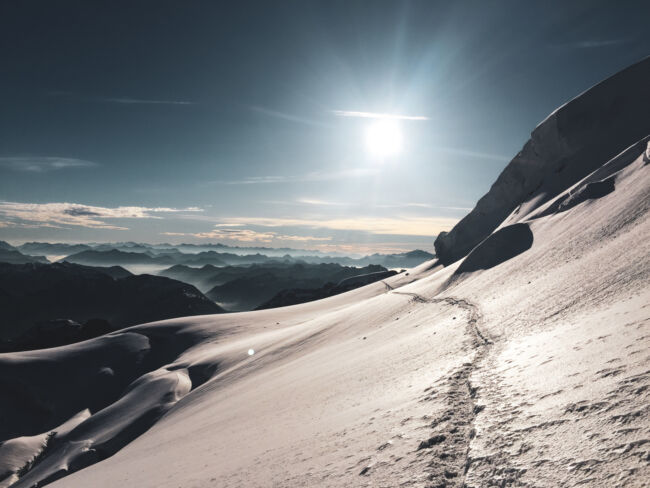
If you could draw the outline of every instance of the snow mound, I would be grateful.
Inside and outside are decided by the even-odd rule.
[[[525,223],[518,223],[504,227],[496,231],[470,252],[457,269],[455,273],[460,274],[473,271],[489,269],[514,257],[532,248],[534,237],[529,225]]]

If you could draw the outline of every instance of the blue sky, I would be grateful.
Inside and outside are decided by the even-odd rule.
[[[431,250],[433,238],[468,212],[526,140],[532,128],[552,110],[604,78],[650,54],[650,41],[645,33],[650,10],[646,2],[407,2],[357,1],[235,2],[54,2],[10,1],[0,4],[0,239],[18,242],[29,240],[75,241],[220,242],[238,245],[258,244],[363,253],[418,248]],[[381,119],[375,114],[390,114],[401,135],[401,149],[391,156],[378,157],[368,145],[368,128]]]

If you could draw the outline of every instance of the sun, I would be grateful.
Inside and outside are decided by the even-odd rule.
[[[394,156],[400,153],[402,146],[402,134],[398,123],[394,120],[383,118],[376,121],[366,129],[366,144],[368,152],[374,157],[383,159]]]

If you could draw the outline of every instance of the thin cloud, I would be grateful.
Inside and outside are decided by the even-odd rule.
[[[279,184],[301,182],[305,182],[326,181],[371,176],[379,173],[379,168],[358,168],[349,170],[330,172],[314,172],[302,175],[272,175],[249,177],[237,180],[218,180],[213,183],[232,185],[269,184]]]
[[[330,112],[337,116],[344,117],[364,118],[381,119],[407,120],[416,121],[424,121],[429,120],[429,117],[416,115],[405,115],[395,114],[379,113],[356,111],[334,110]]]
[[[43,157],[21,156],[8,156],[6,157],[0,157],[0,168],[16,171],[20,171],[37,173],[76,168],[84,168],[95,167],[99,165],[98,163],[82,159],[61,157]]]
[[[0,206],[0,214],[7,226],[18,227],[32,226],[43,227],[75,226],[96,229],[129,230],[125,227],[111,224],[105,220],[116,219],[158,219],[163,218],[158,214],[187,212],[199,212],[203,210],[196,207],[190,207],[181,209],[162,207],[121,206],[112,208],[92,206],[73,203],[47,203],[43,204],[11,202],[1,201]]]
[[[408,203],[384,204],[378,204],[372,205],[376,208],[418,208],[435,209],[444,210],[465,211],[470,212],[473,207],[444,206],[425,203],[407,202]]]
[[[98,98],[95,100],[109,103],[126,104],[153,105],[193,105],[196,103],[192,101],[182,100],[157,100],[145,99],[123,98]]]
[[[340,253],[351,256],[358,255],[358,256],[369,255],[375,253],[388,254],[397,253],[401,253],[412,250],[418,245],[406,245],[402,244],[398,246],[390,243],[356,243],[352,244],[338,243],[336,244],[313,244],[309,247],[325,253]]]
[[[327,201],[325,200],[310,198],[300,198],[296,200],[296,203],[304,205],[325,206],[348,206],[349,204],[342,202]]]
[[[431,204],[422,203],[408,202],[407,203],[385,204],[378,204],[372,205],[376,208],[434,208]]]
[[[147,99],[127,97],[114,97],[92,96],[84,95],[76,93],[64,91],[51,91],[48,95],[58,97],[64,97],[78,100],[86,102],[101,103],[123,104],[130,105],[194,105],[197,103],[189,100],[173,100],[151,99]]]
[[[283,183],[299,181],[297,176],[292,176],[266,175],[268,176],[251,177],[247,177],[239,180],[219,181],[219,182],[231,185],[248,184],[270,184]]]
[[[339,202],[326,200],[315,198],[300,198],[294,201],[265,201],[265,203],[285,205],[299,205],[322,206],[345,207],[375,208],[388,209],[401,209],[412,208],[435,209],[461,211],[471,211],[472,207],[447,206],[435,205],[427,203],[411,202],[386,204],[370,203],[363,203]]]
[[[281,240],[296,241],[300,242],[323,241],[329,241],[333,239],[330,237],[322,237],[306,236],[284,235],[281,234],[277,236],[277,239]]]
[[[280,119],[299,124],[330,128],[330,125],[311,119],[291,114],[273,110],[262,107],[256,106],[251,106],[250,110],[267,116]]]
[[[251,243],[255,242],[264,243],[270,243],[276,241],[307,242],[318,241],[330,241],[332,237],[321,237],[290,235],[282,234],[272,231],[257,231],[249,229],[232,229],[216,228],[208,232],[196,233],[186,233],[164,232],[163,235],[192,237],[202,239],[213,239]],[[218,224],[214,227],[220,227],[227,224]],[[242,224],[234,224],[238,226]]]
[[[606,39],[602,40],[585,40],[571,43],[567,45],[574,48],[583,49],[587,49],[605,47],[619,45],[629,42],[629,39]]]
[[[352,231],[361,231],[378,235],[433,236],[442,231],[448,231],[458,222],[458,218],[436,217],[370,217],[348,218],[271,218],[248,217],[221,218],[226,223],[234,223],[248,226],[271,227],[302,227],[314,229],[326,229]]]
[[[508,162],[512,160],[512,158],[507,156],[485,152],[468,150],[449,147],[438,146],[434,148],[439,152],[442,152],[457,155],[471,157],[473,158],[490,160],[504,162]]]

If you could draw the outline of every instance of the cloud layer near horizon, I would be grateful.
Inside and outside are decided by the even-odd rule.
[[[230,217],[220,219],[221,224],[217,227],[230,226],[255,226],[268,228],[287,227],[302,227],[312,229],[326,229],[348,231],[360,231],[376,235],[427,236],[437,235],[440,231],[448,231],[458,222],[458,218],[436,217],[418,217],[414,216],[394,217],[374,217],[370,216],[355,218],[284,218],[260,217]]]
[[[211,239],[233,241],[247,243],[263,243],[267,244],[276,241],[304,242],[323,241],[321,242],[331,241],[333,237],[320,237],[292,235],[283,234],[272,231],[258,231],[249,229],[227,228],[219,228],[223,226],[216,226],[216,228],[207,232],[193,233],[163,232],[162,235],[181,237],[192,237],[200,239]]]
[[[126,227],[109,224],[104,220],[113,219],[151,219],[162,218],[157,214],[187,212],[198,212],[203,210],[195,207],[181,209],[162,207],[121,206],[112,208],[86,205],[74,203],[34,203],[0,202],[0,225],[4,227],[14,226],[19,227],[48,227],[77,226],[95,229],[128,230]]]
[[[428,205],[411,203],[388,206],[399,210],[399,214],[387,217],[361,214],[354,218],[346,216],[349,212],[336,216],[316,210],[303,217],[251,217],[247,216],[227,217],[206,214],[203,208],[195,207],[180,208],[145,206],[128,206],[106,207],[67,202],[45,203],[28,203],[0,201],[0,224],[9,239],[20,229],[32,229],[36,232],[40,229],[50,229],[49,236],[68,236],[72,229],[85,229],[86,241],[100,238],[96,231],[130,231],[127,238],[137,240],[142,232],[160,236],[169,236],[183,242],[222,242],[230,244],[264,245],[278,247],[294,246],[325,251],[350,253],[371,252],[400,252],[424,246],[441,231],[450,229],[459,219],[448,217],[433,217],[404,214],[411,207],[429,209]],[[321,201],[302,198],[300,205],[332,208]],[[142,221],[136,225],[129,224],[130,219]]]

